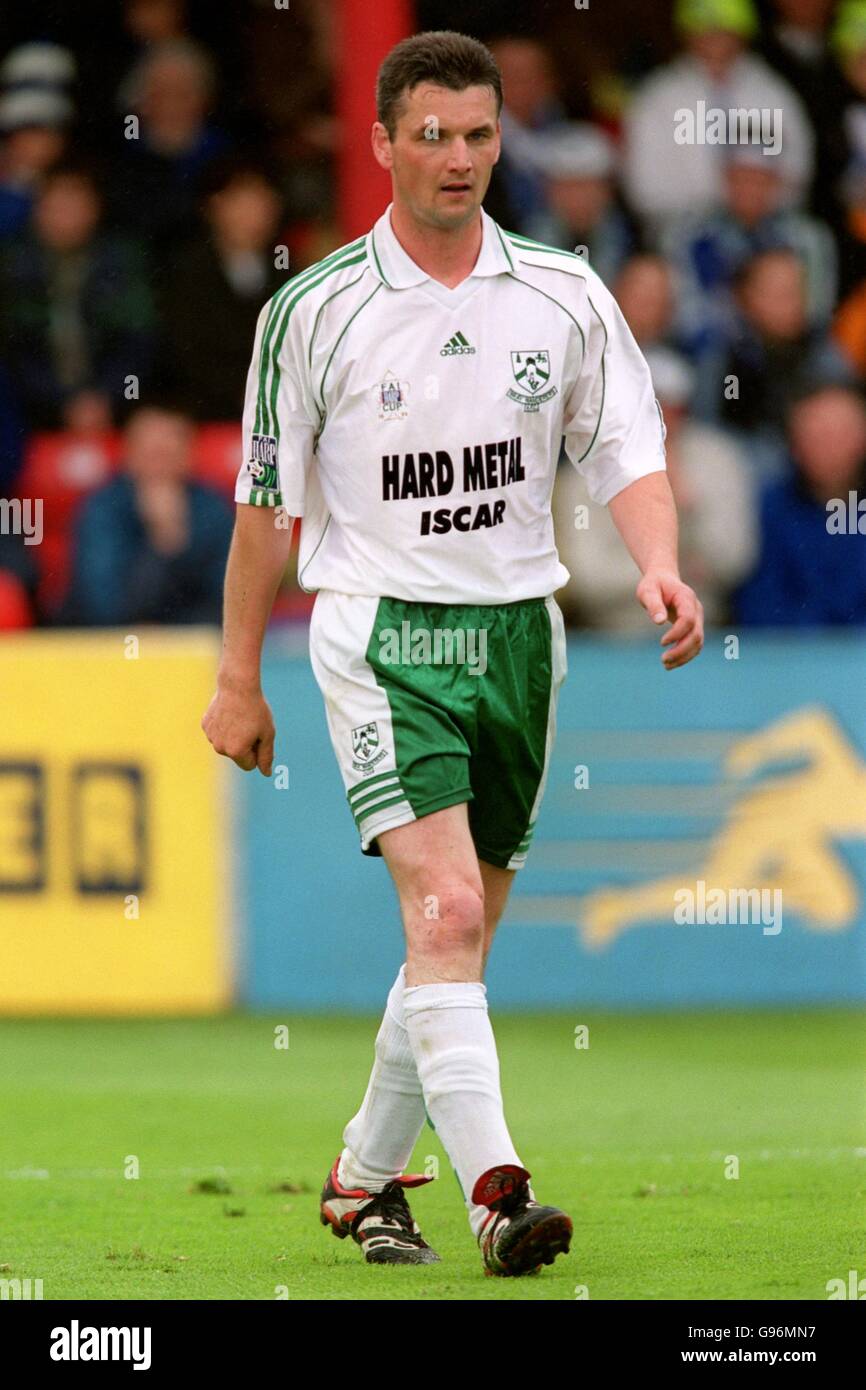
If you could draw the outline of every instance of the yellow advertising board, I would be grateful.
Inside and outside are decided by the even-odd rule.
[[[232,975],[229,911],[227,793],[224,762],[212,754],[199,723],[213,690],[219,641],[212,631],[143,629],[133,635],[121,632],[24,634],[0,638],[0,1013],[12,1014],[210,1012],[230,1003]]]

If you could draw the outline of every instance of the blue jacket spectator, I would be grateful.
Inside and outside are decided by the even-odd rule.
[[[827,326],[835,306],[837,291],[837,256],[834,238],[828,226],[807,214],[783,206],[785,182],[783,165],[784,152],[768,158],[760,147],[733,146],[727,151],[724,206],[704,217],[686,217],[669,226],[662,238],[662,249],[679,271],[678,335],[689,352],[701,352],[720,343],[730,335],[736,316],[732,290],[736,278],[747,261],[767,250],[787,249],[797,254],[805,269],[806,317],[811,326]]]
[[[72,580],[64,620],[80,626],[128,626],[135,623],[219,623],[221,614],[222,586],[232,527],[231,509],[215,491],[190,480],[192,427],[187,418],[169,410],[145,406],[129,421],[124,473],[91,495],[80,511],[76,531]]]
[[[763,496],[760,517],[760,554],[755,572],[739,591],[734,607],[740,623],[771,626],[866,626],[866,406],[856,390],[827,386],[798,401],[790,415],[790,439],[796,474],[769,486]]]

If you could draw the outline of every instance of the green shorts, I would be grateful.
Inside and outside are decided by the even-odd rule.
[[[493,606],[434,604],[321,591],[317,595],[310,627],[310,662],[324,697],[330,735],[364,854],[378,855],[377,835],[451,805],[467,801],[470,828],[479,858],[498,867],[517,869],[524,865],[544,791],[556,727],[556,701],[567,667],[563,617],[552,596]]]

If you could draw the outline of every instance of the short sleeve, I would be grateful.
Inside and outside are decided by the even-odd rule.
[[[305,373],[293,350],[294,339],[287,333],[281,333],[278,298],[265,304],[258,318],[251,361],[247,377],[242,427],[243,456],[235,487],[235,501],[259,506],[282,507],[293,517],[304,514],[305,483],[314,455],[317,425],[315,414],[305,382]]]
[[[644,475],[665,469],[664,424],[654,393],[649,368],[613,296],[598,279],[588,288],[588,328],[582,365],[566,402],[563,423],[566,451],[572,464],[585,478],[590,496],[595,503],[606,504],[621,490]]]

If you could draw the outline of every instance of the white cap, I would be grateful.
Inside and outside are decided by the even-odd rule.
[[[558,179],[579,178],[603,178],[613,174],[616,163],[616,152],[613,142],[607,134],[592,124],[574,122],[557,127],[544,135],[539,154],[539,164],[546,177]]]
[[[695,377],[692,367],[684,357],[668,348],[659,346],[647,348],[644,355],[650,370],[654,392],[658,399],[673,407],[688,405],[694,391]]]
[[[70,100],[60,92],[36,88],[23,88],[0,95],[0,132],[6,133],[28,127],[59,127],[67,123],[72,117],[74,108]]]
[[[0,81],[5,85],[25,83],[36,83],[50,85],[62,85],[73,80],[76,73],[76,60],[71,52],[57,44],[45,42],[31,42],[20,45],[9,52],[0,66]]]

